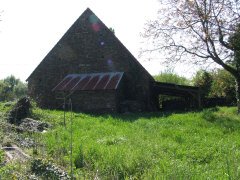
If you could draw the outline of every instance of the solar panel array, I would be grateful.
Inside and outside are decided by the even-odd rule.
[[[112,90],[117,89],[120,82],[122,78],[123,74],[123,72],[109,72],[105,73],[100,73],[80,74],[70,74],[65,77],[57,86],[52,89],[52,91],[71,91],[90,90]]]

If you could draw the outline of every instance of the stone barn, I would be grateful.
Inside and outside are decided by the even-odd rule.
[[[74,109],[79,111],[102,112],[140,111],[150,111],[158,109],[158,99],[156,94],[152,91],[154,79],[119,40],[109,28],[88,8],[83,13],[69,29],[46,56],[28,78],[28,88],[29,96],[36,100],[40,107],[49,108],[61,108],[63,103],[63,97],[67,98],[71,97]]]
[[[154,111],[159,109],[159,94],[161,94],[185,97],[187,99],[192,98],[195,102],[199,100],[199,90],[195,87],[174,85],[172,84],[155,82],[153,78],[118,39],[114,34],[90,9],[86,9],[83,13],[69,29],[46,56],[28,78],[28,90],[29,96],[36,100],[37,104],[41,107],[45,108],[58,109],[63,107],[63,102],[71,97],[72,106],[74,110],[89,112],[123,112],[130,111],[134,112],[145,111]]]

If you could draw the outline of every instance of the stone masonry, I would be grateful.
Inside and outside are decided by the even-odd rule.
[[[75,106],[79,111],[90,110],[97,111],[97,109],[109,109],[109,111],[120,111],[121,104],[128,102],[133,102],[137,103],[142,111],[153,110],[157,108],[157,97],[152,94],[152,84],[154,81],[152,77],[118,39],[90,9],[86,9],[85,11],[76,21],[42,61],[27,79],[29,88],[29,95],[36,100],[41,107],[50,108],[56,108],[61,107],[62,100],[57,99],[57,94],[51,90],[67,75],[70,74],[109,72],[124,72],[124,79],[121,86],[120,89],[115,92],[105,92],[101,91],[97,92],[83,92],[81,91],[73,93],[73,99],[75,99]]]

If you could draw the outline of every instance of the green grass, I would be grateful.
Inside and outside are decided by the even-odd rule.
[[[206,109],[200,112],[178,113],[149,113],[117,115],[92,115],[77,113],[72,113],[73,125],[73,155],[74,175],[79,179],[92,179],[97,176],[103,179],[240,179],[240,118],[236,113],[236,108],[231,108],[223,107],[219,108]],[[53,124],[52,129],[45,133],[34,135],[36,141],[44,145],[37,147],[37,151],[36,156],[47,159],[70,172],[70,139],[71,125],[70,121],[71,113],[66,114],[67,127],[63,127],[63,111],[42,110],[35,107],[32,111],[32,117]]]
[[[114,115],[90,115],[75,113],[73,115],[73,154],[75,165],[80,168],[74,170],[75,175],[82,178],[92,178],[96,175],[104,179],[160,179],[164,178],[171,179],[220,179],[240,179],[240,119],[236,114],[236,108],[216,108],[214,109],[207,109],[201,112],[194,112],[179,114],[148,113],[144,114]],[[50,131],[42,135],[41,139],[44,141],[48,156],[52,158],[58,164],[70,170],[70,113],[67,113],[67,127],[62,126],[63,116],[63,112],[59,111],[43,111],[38,109],[35,113],[35,116],[40,116],[42,120],[49,121],[54,124],[54,128]]]

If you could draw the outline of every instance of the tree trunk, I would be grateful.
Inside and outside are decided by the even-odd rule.
[[[236,93],[237,107],[237,111],[240,116],[240,77],[239,77],[237,78],[236,79]]]

